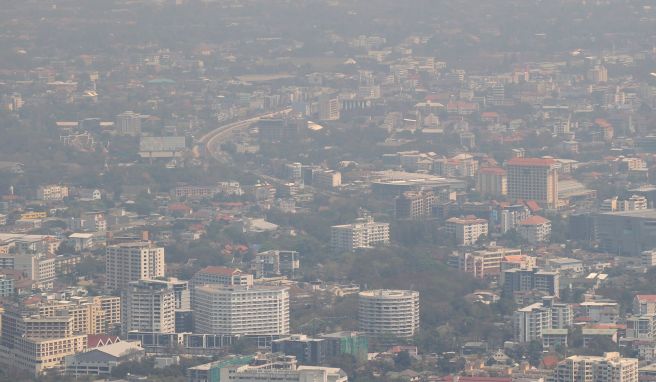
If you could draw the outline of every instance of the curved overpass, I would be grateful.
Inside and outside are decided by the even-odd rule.
[[[197,141],[197,145],[204,146],[206,152],[215,158],[222,139],[224,139],[235,131],[248,128],[253,124],[263,118],[269,118],[281,114],[285,114],[291,111],[291,108],[287,108],[281,110],[260,115],[243,120],[233,122],[219,127],[205,134]]]

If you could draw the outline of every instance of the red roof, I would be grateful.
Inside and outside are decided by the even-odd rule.
[[[534,215],[524,220],[519,223],[521,225],[540,225],[551,222],[549,220],[541,216],[537,215]]]
[[[656,303],[656,295],[636,295],[635,298],[640,301]]]
[[[239,269],[220,266],[208,266],[198,271],[204,273],[208,273],[218,275],[231,276],[236,274],[240,274],[241,272]]]
[[[545,158],[513,158],[507,161],[507,165],[515,166],[548,167],[553,165],[557,162],[553,159]]]
[[[542,209],[536,201],[532,200],[527,200],[524,204],[528,207],[531,212],[536,212],[541,210]]]

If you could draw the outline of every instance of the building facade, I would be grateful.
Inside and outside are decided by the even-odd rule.
[[[558,208],[558,180],[557,163],[554,159],[531,158],[513,158],[506,163],[508,175],[508,194],[510,198],[534,200],[542,204],[548,208]]]
[[[419,298],[419,292],[408,290],[370,290],[360,292],[358,296],[359,305],[358,316],[360,330],[368,335],[377,336],[392,336],[406,338],[414,336],[419,329],[420,321],[419,311],[420,307]]]
[[[145,279],[152,279],[165,276],[165,259],[164,248],[156,246],[149,242],[132,242],[107,246],[106,251],[106,273],[107,277],[106,282],[109,289],[119,290],[125,288],[130,282]]]
[[[285,287],[256,286],[252,287],[246,286],[203,285],[195,288],[193,309],[194,315],[194,326],[195,332],[213,334],[238,335],[282,335],[289,334],[290,327],[289,306],[289,290]]]
[[[350,252],[356,249],[370,248],[377,245],[388,245],[390,241],[390,231],[388,223],[375,222],[372,218],[367,218],[363,219],[359,219],[356,223],[344,225],[331,226],[331,247],[334,252]]]

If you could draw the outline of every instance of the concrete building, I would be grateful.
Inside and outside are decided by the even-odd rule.
[[[626,331],[625,338],[628,340],[642,340],[653,341],[656,333],[656,316],[652,314],[650,315],[644,314],[646,315],[637,315],[626,317]]]
[[[74,335],[74,318],[70,316],[45,317],[31,314],[20,307],[16,306],[7,308],[2,315],[2,334],[0,338],[0,363],[37,375],[50,370],[61,370],[65,357],[83,351],[87,345],[87,334]]]
[[[15,281],[13,278],[3,274],[0,274],[0,298],[9,297],[13,296],[15,293]]]
[[[494,197],[507,195],[507,171],[502,168],[494,167],[483,167],[478,170],[476,185],[476,189],[481,195]]]
[[[36,254],[21,253],[12,255],[14,263],[12,268],[23,273],[34,282],[37,288],[48,289],[52,288],[54,281],[56,278],[56,261],[54,257],[50,257],[43,254]]]
[[[656,248],[656,209],[641,210],[603,213],[596,214],[594,219],[595,229],[599,243],[601,249],[617,255],[621,255],[640,256],[642,252]]]
[[[617,323],[619,316],[619,305],[617,302],[609,301],[586,301],[579,304],[579,306],[584,316],[589,317],[591,322],[596,323],[609,324],[613,324]]]
[[[327,349],[327,343],[325,340],[317,338],[311,338],[305,335],[298,334],[293,336],[278,339],[272,341],[272,353],[279,353],[294,356],[300,364],[307,365],[318,365],[323,363],[328,358]]]
[[[389,224],[376,222],[371,218],[358,219],[354,224],[339,225],[331,227],[331,247],[334,252],[351,252],[356,249],[366,248],[370,248],[377,245],[388,245],[390,241]]]
[[[558,180],[557,163],[554,159],[531,158],[513,158],[506,163],[508,174],[508,195],[512,198],[534,200],[542,204],[548,208],[558,208]]]
[[[309,382],[348,382],[348,376],[341,369],[316,366],[298,366],[294,356],[282,356],[275,354],[259,354],[246,360],[242,357],[224,361],[220,361],[188,368],[188,382]]]
[[[116,116],[116,133],[120,135],[126,135],[137,136],[141,134],[141,115],[137,113],[130,111],[126,111]]]
[[[643,251],[641,254],[641,262],[642,266],[649,268],[656,266],[656,250],[651,250],[647,251]]]
[[[193,306],[195,332],[213,334],[236,335],[284,335],[289,334],[289,290],[285,287],[253,286],[235,286],[205,285],[195,287]]]
[[[446,220],[445,230],[447,234],[456,239],[457,245],[472,245],[476,243],[480,237],[488,237],[488,224],[487,220],[478,218],[474,216],[469,216],[461,218],[454,217]]]
[[[171,137],[141,137],[139,147],[139,156],[142,158],[158,159],[165,158],[165,159],[178,158],[182,157],[186,149],[186,138],[183,136],[173,136]]]
[[[551,221],[539,215],[534,215],[520,222],[517,227],[517,231],[521,237],[528,241],[529,243],[534,244],[545,242],[549,240],[551,232]]]
[[[632,311],[634,315],[656,315],[656,295],[636,295],[633,300],[633,306]]]
[[[573,313],[571,305],[564,303],[557,303],[552,295],[542,298],[542,302],[538,302],[517,310],[513,316],[513,325],[516,340],[520,342],[528,342],[541,339],[546,329],[567,329],[573,324]]]
[[[58,185],[46,185],[44,186],[40,186],[37,190],[37,199],[45,201],[60,201],[64,199],[69,196],[69,190],[68,186]]]
[[[73,296],[65,300],[49,300],[25,307],[27,309],[32,309],[41,317],[56,317],[67,316],[73,318],[72,327],[73,334],[87,334],[91,335],[107,333],[111,331],[121,323],[121,312],[120,297],[112,296],[95,296],[83,297]]]
[[[336,95],[334,96],[328,95],[324,95],[319,98],[318,109],[319,107],[319,119],[324,121],[340,120],[340,104],[339,99]]]
[[[176,300],[173,285],[165,281],[155,280],[141,280],[128,283],[128,288],[123,291],[122,301],[123,303],[123,313],[122,332],[126,334],[131,331],[171,333],[175,333],[175,314]]]
[[[106,277],[107,288],[116,290],[126,288],[129,282],[145,279],[152,279],[165,276],[165,256],[163,247],[158,247],[149,242],[131,242],[107,246],[106,251]]]
[[[87,375],[110,376],[113,368],[124,362],[131,361],[138,361],[146,354],[138,341],[120,341],[107,345],[88,349],[80,353],[74,355],[66,356],[64,360],[64,373],[69,375],[82,376]]]
[[[521,256],[521,250],[496,246],[492,245],[483,250],[478,250],[470,252],[459,253],[455,253],[450,256],[448,260],[449,265],[462,271],[468,273],[477,278],[493,277],[501,274],[503,260],[508,256]]]
[[[404,338],[408,338],[413,336],[417,333],[420,323],[419,308],[419,292],[407,290],[371,290],[359,292],[358,301],[359,308],[358,312],[359,326],[360,330],[368,335],[375,336],[392,336]]]
[[[630,358],[622,358],[619,353],[614,352],[612,353],[605,353],[604,356],[571,356],[560,362],[558,364],[553,373],[551,380],[555,382],[588,381],[601,382],[638,382],[638,359]]]
[[[312,175],[312,186],[318,189],[330,190],[341,186],[342,182],[342,177],[340,172],[332,170],[319,169],[314,171]]]
[[[516,292],[533,292],[542,293],[548,296],[559,296],[559,285],[560,277],[558,272],[552,271],[545,271],[538,268],[526,269],[514,268],[503,271],[503,292],[511,295]]]
[[[437,198],[432,191],[407,191],[395,198],[395,217],[398,219],[420,219],[430,217],[432,213],[432,207],[437,204]]]
[[[251,268],[256,278],[283,276],[293,279],[300,267],[299,253],[296,251],[271,250],[256,254],[251,263]]]

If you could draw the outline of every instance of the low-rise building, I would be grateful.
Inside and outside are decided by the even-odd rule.
[[[481,237],[485,239],[488,235],[488,224],[487,220],[478,218],[474,216],[466,216],[468,217],[458,218],[454,217],[446,220],[445,230],[447,234],[454,238],[455,238],[457,245],[474,245]]]

